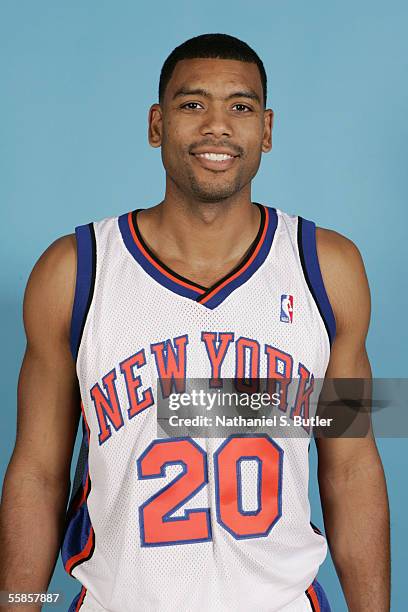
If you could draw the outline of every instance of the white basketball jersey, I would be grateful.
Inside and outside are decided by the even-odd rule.
[[[212,377],[218,384],[225,378],[283,379],[287,398],[283,409],[289,418],[304,413],[315,380],[325,376],[335,332],[335,319],[324,287],[317,256],[314,223],[274,208],[258,205],[262,214],[258,235],[243,262],[209,289],[178,275],[155,257],[139,234],[136,211],[76,228],[78,260],[76,289],[71,330],[71,348],[76,362],[82,402],[83,440],[61,554],[66,571],[83,585],[69,610],[124,612],[183,612],[200,610],[214,612],[258,612],[328,610],[315,578],[327,551],[326,538],[311,523],[308,489],[308,437],[274,439],[273,434],[235,435],[223,438],[158,437],[156,405],[157,379],[166,380],[174,392],[183,379]]]

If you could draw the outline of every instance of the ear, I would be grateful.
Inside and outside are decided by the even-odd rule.
[[[264,112],[264,130],[262,144],[262,151],[265,153],[269,152],[272,148],[272,130],[273,126],[274,114],[272,109],[266,109]]]
[[[151,106],[149,110],[148,121],[148,139],[151,146],[156,148],[161,146],[162,138],[162,110],[159,104],[156,103]]]

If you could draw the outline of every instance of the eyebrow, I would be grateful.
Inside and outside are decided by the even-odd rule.
[[[189,89],[182,87],[175,92],[173,96],[173,100],[178,97],[193,95],[200,95],[207,98],[213,98],[212,94],[206,90],[201,88]],[[257,93],[251,89],[247,90],[243,90],[234,92],[229,95],[224,99],[228,100],[238,98],[247,98],[256,101],[260,104],[260,99]]]

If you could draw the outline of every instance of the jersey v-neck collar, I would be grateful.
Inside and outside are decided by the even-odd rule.
[[[264,262],[271,248],[277,225],[277,214],[276,209],[255,203],[260,208],[261,220],[257,235],[244,259],[229,273],[208,288],[202,286],[182,276],[171,269],[152,252],[145,242],[139,230],[137,222],[137,214],[141,208],[119,216],[118,221],[120,230],[125,246],[133,257],[152,278],[168,289],[182,296],[193,300],[212,310],[223,302],[234,290],[246,282]]]

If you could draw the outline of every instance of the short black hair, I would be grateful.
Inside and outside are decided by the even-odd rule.
[[[264,105],[266,108],[267,90],[267,78],[263,63],[255,51],[245,42],[233,36],[220,33],[207,33],[189,39],[178,46],[172,51],[163,64],[160,75],[159,88],[159,101],[162,102],[167,85],[173,73],[175,67],[178,62],[184,59],[203,59],[207,58],[216,59],[228,59],[257,64],[259,70],[263,89],[263,99]]]

